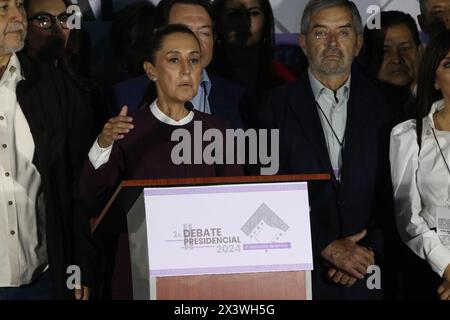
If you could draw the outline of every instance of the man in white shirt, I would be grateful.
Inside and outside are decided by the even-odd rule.
[[[66,286],[67,268],[71,265],[77,265],[81,273],[81,283],[77,283],[78,287],[91,281],[88,269],[95,259],[95,250],[89,246],[89,227],[85,218],[73,215],[75,202],[71,191],[75,182],[69,177],[68,172],[76,173],[77,167],[69,164],[78,162],[75,157],[69,159],[70,144],[76,144],[70,136],[69,130],[79,128],[68,119],[69,112],[75,112],[75,103],[80,100],[65,79],[52,68],[31,64],[25,57],[19,58],[15,53],[23,48],[26,34],[27,22],[22,0],[0,0],[0,29],[0,232],[0,299],[45,299],[74,297],[73,289]],[[89,298],[89,288],[76,289],[76,298]],[[79,142],[82,146],[84,133],[81,133]],[[72,152],[82,152],[78,147]],[[62,85],[68,90],[62,93]],[[75,102],[64,104],[71,99]]]

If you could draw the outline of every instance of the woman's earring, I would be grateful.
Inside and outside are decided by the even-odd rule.
[[[435,82],[434,86],[436,90],[440,90],[440,88],[438,84],[436,83]]]

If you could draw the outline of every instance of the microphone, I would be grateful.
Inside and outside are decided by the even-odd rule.
[[[189,101],[186,101],[184,105],[187,110],[189,111],[193,111],[194,109],[194,108],[193,104]]]

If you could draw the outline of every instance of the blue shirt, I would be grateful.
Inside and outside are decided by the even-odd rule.
[[[211,89],[211,82],[207,73],[204,69],[202,72],[202,79],[201,79],[197,94],[191,101],[194,107],[194,109],[211,115],[211,111],[208,99]]]

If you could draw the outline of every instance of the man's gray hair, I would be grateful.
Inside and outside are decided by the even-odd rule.
[[[301,34],[307,34],[310,30],[311,19],[312,15],[320,11],[333,7],[343,7],[347,8],[351,11],[353,19],[353,24],[356,31],[358,35],[363,35],[363,28],[362,19],[358,9],[353,1],[345,0],[310,0],[307,4],[304,10],[301,22]]]

